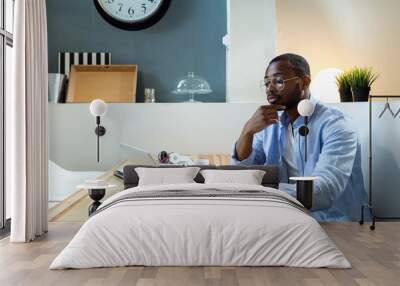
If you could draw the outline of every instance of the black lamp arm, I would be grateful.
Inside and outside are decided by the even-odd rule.
[[[305,116],[304,119],[304,125],[302,125],[299,129],[299,134],[305,138],[305,162],[307,162],[307,136],[309,132],[308,123],[308,116]]]
[[[306,127],[305,142],[305,162],[307,162],[307,136],[309,131],[308,126],[308,116],[306,116],[304,120],[305,125]]]
[[[95,133],[97,137],[97,160],[99,163],[99,137],[104,135],[106,133],[106,129],[102,126],[100,125],[101,121],[100,120],[100,116],[96,116],[96,125],[97,125],[95,129]]]

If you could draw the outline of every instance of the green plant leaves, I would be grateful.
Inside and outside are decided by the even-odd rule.
[[[349,89],[347,88],[356,87],[371,87],[371,86],[375,81],[378,77],[378,75],[373,72],[371,68],[363,68],[355,67],[351,69],[342,73],[336,77],[336,82],[339,89],[340,90]]]
[[[351,88],[350,84],[349,75],[349,71],[346,71],[336,76],[336,83],[338,87],[339,90],[346,90]]]

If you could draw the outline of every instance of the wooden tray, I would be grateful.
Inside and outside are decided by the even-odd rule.
[[[137,65],[72,65],[71,68],[70,77],[66,101],[68,103],[88,103],[95,99],[101,99],[108,103],[131,103],[135,102],[136,98],[137,72]]]

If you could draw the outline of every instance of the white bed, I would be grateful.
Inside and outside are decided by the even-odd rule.
[[[166,185],[134,187],[112,196],[101,205],[97,213],[86,222],[68,245],[51,264],[50,269],[108,267],[135,265],[156,266],[278,266],[348,268],[352,266],[317,222],[301,208],[295,199],[276,189],[261,186],[232,184],[201,184],[193,183]],[[248,190],[265,192],[271,199],[267,199],[243,195],[239,197],[233,196],[220,197],[216,196],[183,196],[122,199],[133,195],[169,191],[175,190],[204,193],[213,191],[231,193]]]

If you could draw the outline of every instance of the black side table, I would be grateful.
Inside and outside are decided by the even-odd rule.
[[[101,204],[100,200],[105,196],[106,189],[104,188],[100,189],[88,189],[88,193],[90,198],[94,201],[90,206],[89,204],[88,212],[89,216],[94,212],[97,210],[97,209]]]
[[[312,208],[313,204],[313,181],[318,179],[321,177],[313,177],[307,176],[309,177],[291,177],[288,179],[295,181],[296,181],[296,197],[299,202],[302,203],[305,208],[309,210]]]
[[[89,216],[97,210],[97,209],[101,204],[100,200],[104,198],[107,189],[112,188],[117,186],[115,185],[111,185],[109,184],[101,186],[96,186],[88,184],[77,185],[78,190],[79,189],[87,189],[89,197],[93,200],[93,202],[88,208],[88,212]]]

